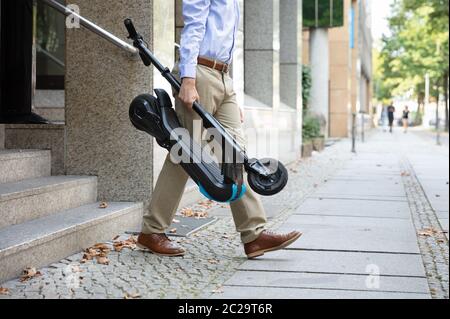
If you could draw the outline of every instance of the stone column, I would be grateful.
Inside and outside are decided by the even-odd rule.
[[[131,58],[129,54],[87,30],[81,29],[67,29],[66,84],[66,126],[67,130],[66,151],[66,160],[67,174],[98,176],[98,188],[99,200],[113,201],[147,201],[150,197],[152,189],[152,138],[148,135],[138,131],[131,125],[128,115],[129,106],[133,98],[139,94],[152,92],[152,69],[144,67],[139,58]],[[122,21],[128,17],[133,19],[137,28],[152,47],[153,15],[152,17],[153,1],[145,0],[118,0],[114,1],[94,0],[71,0],[66,2],[78,5],[82,15],[114,34],[125,40],[127,33]]]
[[[310,30],[310,61],[312,81],[310,104],[310,109],[313,114],[321,118],[323,122],[324,132],[328,137],[329,111],[329,71],[330,67],[329,50],[329,40],[328,29],[322,28],[314,28]]]
[[[301,93],[302,79],[302,0],[284,0],[280,2],[280,42],[281,46],[280,53],[280,81],[283,85],[280,86],[280,96],[281,102],[294,109],[302,109],[302,97]]]
[[[244,57],[245,73],[244,80],[246,93],[267,105],[276,109],[279,105],[279,89],[280,85],[279,72],[280,29],[279,22],[279,0],[244,0],[244,24],[245,28],[244,45],[245,52]]]

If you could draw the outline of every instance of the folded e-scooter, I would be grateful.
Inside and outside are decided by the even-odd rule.
[[[182,128],[167,91],[155,89],[156,97],[149,94],[140,95],[133,100],[130,107],[130,120],[136,128],[149,134],[154,137],[159,145],[171,152],[175,149],[177,154],[187,154],[188,160],[184,160],[179,163],[188,175],[197,183],[203,195],[212,200],[220,202],[231,202],[240,199],[246,192],[243,176],[244,168],[248,175],[248,183],[255,192],[264,196],[274,195],[283,190],[288,181],[288,172],[282,163],[274,159],[249,159],[245,152],[232,136],[228,133],[222,125],[197,102],[193,103],[193,110],[201,117],[204,129],[212,129],[221,139],[222,161],[220,165],[191,138],[187,140],[181,137],[180,130]],[[153,65],[170,84],[176,93],[180,91],[181,84],[168,68],[160,63],[149,49],[143,38],[136,30],[131,19],[126,19],[124,22],[134,46],[139,50],[140,56],[145,66]]]

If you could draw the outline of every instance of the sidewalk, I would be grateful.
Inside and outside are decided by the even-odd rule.
[[[280,230],[299,229],[304,232],[303,238],[290,248],[267,256],[259,260],[245,262],[225,285],[224,293],[217,298],[413,298],[448,297],[448,147],[438,147],[414,134],[406,135],[397,131],[394,135],[379,133],[374,133],[365,145],[358,145],[358,155],[353,158],[325,184],[303,202],[280,228]],[[419,236],[419,245],[417,234],[431,227],[437,234]],[[447,233],[447,240],[442,235],[438,219]]]
[[[263,199],[270,218],[270,227],[284,231],[298,229],[305,234],[293,247],[269,254],[257,260],[247,262],[227,208],[221,204],[208,208],[209,215],[218,217],[217,222],[189,238],[177,240],[189,250],[185,258],[165,258],[131,249],[108,253],[109,265],[101,265],[93,261],[81,263],[82,253],[40,270],[43,275],[22,283],[15,279],[0,286],[8,289],[8,294],[0,298],[168,298],[429,298],[448,298],[448,239],[441,232],[441,227],[448,230],[448,147],[438,147],[418,133],[404,134],[399,131],[392,135],[375,131],[368,137],[367,143],[358,145],[358,155],[351,154],[349,140],[341,141],[311,159],[299,161],[291,170],[288,188],[278,196]]]

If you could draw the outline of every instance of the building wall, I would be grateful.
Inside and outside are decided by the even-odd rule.
[[[128,113],[129,106],[134,97],[140,94],[151,92],[153,75],[150,68],[145,68],[138,58],[131,58],[127,53],[83,28],[66,30],[66,146],[66,172],[70,175],[98,175],[98,192],[100,200],[111,201],[127,201],[148,202],[152,191],[152,138],[147,134],[137,131],[130,123]],[[81,14],[112,33],[125,39],[124,19],[128,17],[133,18],[137,28],[142,31],[152,49],[153,17],[153,1],[145,0],[135,0],[131,2],[126,0],[109,1],[99,0],[74,0],[67,3],[74,3],[79,6]]]
[[[370,114],[371,89],[371,60],[372,40],[368,20],[370,18],[369,1],[365,0],[344,0],[344,27],[329,29],[330,69],[330,82],[329,129],[330,137],[346,137],[350,136],[352,121],[352,113],[357,113],[361,110]],[[309,30],[303,30],[303,64],[309,64]],[[353,42],[351,39],[351,24],[350,11],[352,7],[354,11],[354,19]]]
[[[349,115],[352,105],[351,100],[351,96],[352,78],[351,80],[352,68],[351,61],[353,54],[350,43],[350,18],[349,13],[351,0],[344,1],[344,27],[330,29],[330,106],[330,137],[345,137],[348,135],[349,119]]]

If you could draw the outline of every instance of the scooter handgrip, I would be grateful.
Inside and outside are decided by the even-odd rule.
[[[134,40],[138,38],[138,34],[131,19],[130,20],[129,18],[125,20],[124,23],[129,33],[129,38]]]

